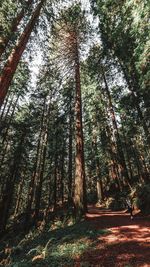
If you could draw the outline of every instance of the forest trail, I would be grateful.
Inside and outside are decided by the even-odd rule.
[[[35,230],[33,228],[27,235],[17,232],[12,233],[0,241],[1,251],[6,251],[6,248],[2,250],[8,243],[7,249],[8,253],[1,254],[0,262],[0,266],[25,267],[77,267],[91,267],[95,266],[100,267],[150,267],[150,217],[141,217],[137,214],[131,221],[129,214],[124,211],[114,211],[103,209],[93,206],[89,206],[85,219],[75,224],[70,224],[63,225],[61,221],[57,220],[51,225],[51,229],[47,224],[47,227],[41,231],[40,228]]]
[[[90,207],[88,212],[86,216],[86,220],[91,222],[92,226],[97,230],[101,229],[105,229],[110,230],[106,234],[99,237],[96,247],[92,250],[86,251],[82,256],[80,260],[83,260],[83,262],[87,262],[87,266],[112,267],[149,267],[150,265],[150,218],[142,217],[135,216],[133,220],[131,220],[129,214],[123,211],[115,212],[104,210],[94,207]],[[79,263],[75,266],[83,266]]]

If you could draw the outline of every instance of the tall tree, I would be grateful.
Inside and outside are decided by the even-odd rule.
[[[85,213],[86,209],[86,191],[85,178],[84,147],[83,136],[82,113],[81,87],[80,78],[80,55],[79,57],[81,43],[83,43],[87,29],[87,26],[84,14],[82,13],[80,5],[77,4],[72,6],[63,12],[60,17],[60,22],[55,26],[57,37],[57,42],[58,46],[57,49],[57,53],[64,55],[62,59],[66,60],[68,72],[74,76],[76,97],[75,104],[75,141],[76,145],[75,168],[75,184],[74,195],[75,215],[78,220]]]
[[[46,0],[41,0],[34,11],[30,20],[26,26],[18,41],[16,45],[12,51],[2,72],[0,79],[0,106],[2,105],[7,93],[9,87],[12,80],[17,67],[23,52],[24,52],[25,49],[30,36],[33,29],[38,18],[42,7],[45,1]]]
[[[4,53],[6,48],[8,44],[11,39],[12,36],[16,31],[19,24],[23,18],[25,14],[25,13],[29,8],[30,6],[33,2],[33,0],[28,0],[27,2],[23,3],[23,6],[21,10],[13,20],[10,27],[9,32],[7,35],[2,38],[1,37],[0,44],[0,58],[3,53]]]

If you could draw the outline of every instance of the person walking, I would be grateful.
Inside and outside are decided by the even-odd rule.
[[[130,217],[132,221],[133,219],[133,211],[134,209],[131,201],[128,197],[126,200],[126,203],[127,207],[129,214],[130,212]]]

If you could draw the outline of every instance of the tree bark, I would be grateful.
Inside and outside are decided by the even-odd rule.
[[[122,70],[126,81],[129,89],[131,91],[133,99],[134,99],[135,107],[137,111],[138,115],[139,118],[143,127],[144,132],[147,140],[148,144],[150,144],[150,132],[147,125],[144,117],[139,104],[139,95],[137,89],[139,87],[135,79],[135,78],[132,77],[133,79],[131,83],[128,72],[126,68],[123,63],[119,59],[119,64]]]
[[[35,189],[35,183],[37,179],[38,174],[39,158],[41,146],[41,141],[43,129],[44,118],[45,110],[45,105],[46,99],[44,99],[43,105],[43,109],[41,117],[40,128],[40,132],[39,134],[37,148],[35,160],[33,173],[29,184],[29,187],[27,199],[26,214],[24,227],[25,231],[29,231],[28,230],[30,226],[30,222],[31,212],[33,201]]]
[[[86,194],[85,175],[84,154],[83,130],[82,121],[82,104],[81,95],[80,74],[80,68],[79,61],[78,48],[78,44],[76,43],[77,47],[76,48],[76,53],[75,72],[76,92],[75,110],[76,118],[75,124],[76,124],[75,140],[76,144],[75,168],[75,185],[74,196],[75,214],[76,220],[80,220],[81,218],[85,213],[87,208],[86,207]]]
[[[20,182],[18,186],[17,196],[15,208],[14,212],[14,216],[15,218],[18,214],[21,203],[22,193],[24,182],[25,176],[23,175]]]
[[[9,213],[13,196],[15,184],[17,176],[17,174],[22,158],[21,146],[22,147],[23,147],[26,134],[26,132],[25,131],[22,135],[14,156],[14,160],[12,168],[10,170],[11,175],[10,176],[6,182],[6,185],[4,190],[3,197],[1,204],[0,211],[1,216],[0,219],[0,232],[2,232],[6,229],[7,223],[9,217]]]
[[[41,9],[45,1],[46,0],[41,0],[37,7],[36,8],[32,16],[20,38],[18,41],[17,45],[15,47],[12,51],[2,72],[0,79],[0,106],[2,105],[5,98],[7,94],[8,90],[19,62],[23,52],[24,52],[25,49],[30,36],[34,26],[40,14]]]
[[[117,125],[116,118],[113,106],[111,97],[108,86],[105,74],[103,69],[102,68],[102,73],[105,86],[105,88],[108,100],[110,112],[113,126],[116,138],[116,142],[118,158],[120,166],[120,171],[126,180],[126,181],[130,188],[131,188],[130,181],[126,164],[121,140]]]
[[[12,34],[15,32],[16,32],[17,28],[19,24],[23,18],[27,9],[28,8],[29,8],[33,1],[34,0],[28,0],[24,5],[24,6],[20,12],[14,20],[13,20],[9,34],[0,41],[0,58],[1,56],[5,51],[8,44],[11,39]]]
[[[71,205],[72,203],[72,196],[73,198],[72,193],[72,140],[73,142],[72,137],[72,124],[73,120],[72,111],[71,98],[70,100],[70,107],[69,122],[69,150],[68,155],[69,153],[68,158],[69,156],[68,167],[68,204]]]

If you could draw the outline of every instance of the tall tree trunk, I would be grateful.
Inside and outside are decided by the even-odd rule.
[[[148,144],[150,144],[150,132],[147,125],[144,117],[139,104],[139,97],[140,99],[137,89],[137,85],[138,87],[137,82],[135,86],[135,79],[133,79],[131,83],[128,72],[126,66],[120,61],[122,60],[119,60],[119,64],[123,72],[125,79],[127,83],[128,87],[132,94],[132,96],[134,100],[135,105],[138,115],[139,118],[143,127],[144,132],[147,139]]]
[[[125,145],[126,155],[128,167],[130,175],[130,180],[133,181],[133,173],[131,161],[130,156],[130,154],[128,150],[128,143],[125,133],[125,131],[124,126],[122,121],[122,129],[123,137]]]
[[[13,104],[14,98],[15,98],[15,94],[14,93],[10,100],[8,104],[7,110],[5,112],[5,118],[4,116],[4,112],[2,113],[1,118],[1,119],[5,120],[7,117]],[[5,108],[6,108],[6,107],[5,106]]]
[[[48,136],[48,126],[50,114],[51,102],[51,100],[48,105],[46,103],[46,108],[44,120],[43,125],[43,132],[41,144],[41,154],[39,168],[38,173],[39,171],[39,176],[37,181],[35,193],[35,214],[34,221],[37,223],[39,215],[40,206],[41,204],[42,190],[44,175],[45,163],[47,150]]]
[[[0,121],[1,121],[4,115],[6,108],[8,104],[9,96],[10,98],[10,93],[8,93],[6,98],[5,99],[4,103],[3,104],[0,108],[1,113],[0,116]]]
[[[28,41],[34,26],[40,14],[40,11],[45,1],[46,0],[41,0],[37,7],[36,8],[32,16],[20,38],[18,41],[17,45],[15,47],[12,51],[4,68],[2,72],[2,74],[0,78],[0,106],[2,105],[7,93],[15,72],[21,57],[26,47],[26,45]]]
[[[24,183],[25,175],[23,175],[20,182],[18,186],[17,196],[15,208],[14,212],[14,216],[15,218],[18,214],[20,206],[22,201],[21,200],[22,196],[22,192]]]
[[[103,184],[100,170],[100,166],[99,159],[97,159],[96,162],[96,168],[97,182],[97,194],[98,202],[102,202],[104,199]]]
[[[61,160],[61,174],[60,172],[61,178],[60,182],[61,186],[60,190],[61,192],[60,191],[61,194],[61,201],[63,206],[64,200],[64,169],[65,157],[64,153],[65,155],[65,141],[64,141],[62,153]]]
[[[76,117],[76,122],[75,120],[76,127],[75,138],[76,146],[75,167],[75,185],[74,196],[75,214],[76,220],[79,220],[85,214],[86,210],[86,194],[85,175],[84,154],[83,130],[82,121],[82,106],[81,95],[80,74],[79,58],[78,51],[78,46],[77,44],[76,53],[75,71],[76,91],[75,111]]]
[[[111,159],[110,162],[109,166],[110,172],[110,180],[114,180],[116,184],[116,188],[118,188],[121,193],[122,190],[123,185],[122,184],[122,180],[120,176],[118,164],[117,160],[116,151],[116,146],[112,140],[111,139],[111,130],[108,126],[106,130],[106,131],[109,138],[109,144],[108,153]]]
[[[35,198],[35,222],[39,221],[38,220],[39,213],[41,200],[42,193],[42,189],[44,173],[45,164],[47,149],[47,128],[46,131],[44,135],[43,146],[43,153],[42,157],[41,168],[39,176],[39,180],[36,187]]]
[[[26,214],[24,227],[25,231],[28,231],[30,226],[30,222],[31,212],[33,201],[35,189],[35,183],[37,179],[38,173],[39,161],[41,146],[41,142],[43,130],[44,117],[45,111],[45,107],[46,99],[44,99],[43,105],[43,109],[41,117],[40,127],[40,131],[38,139],[36,155],[35,160],[33,171],[33,172],[29,185],[29,187],[27,199]]]
[[[121,140],[117,125],[116,118],[114,110],[110,93],[107,82],[105,74],[103,68],[102,70],[103,78],[105,86],[105,88],[108,100],[109,106],[112,122],[113,127],[115,132],[116,140],[117,151],[118,153],[118,158],[120,166],[120,171],[126,180],[126,181],[130,188],[131,188],[130,181],[126,164]]]
[[[97,121],[94,122],[95,125],[93,133],[92,141],[94,152],[95,157],[96,169],[97,185],[97,200],[100,204],[104,199],[103,185],[102,180],[100,167],[99,154],[98,156],[97,140],[97,135],[95,130],[97,126]]]
[[[0,155],[0,163],[1,161],[0,169],[0,173],[2,169],[5,161],[5,157],[7,154],[9,146],[9,141],[7,140],[4,146],[2,152],[1,150],[2,153]],[[0,181],[1,183],[2,178],[0,175]]]
[[[54,180],[53,195],[54,205],[53,209],[55,212],[57,201],[57,184],[58,170],[58,159],[57,144],[57,137],[56,137],[55,152],[54,167]]]
[[[15,101],[11,115],[9,120],[8,125],[5,131],[4,136],[2,140],[2,144],[4,144],[5,140],[6,141],[10,127],[10,125],[13,119],[16,108],[19,100],[20,95],[18,95]]]
[[[72,130],[73,132],[72,127],[73,118],[72,113],[72,106],[70,102],[70,107],[69,122],[69,150],[68,152],[69,156],[68,154],[69,159],[68,160],[68,204],[71,205],[72,205],[72,196],[73,198],[72,193],[72,140],[73,142],[72,137]],[[70,101],[71,103],[71,98]]]
[[[17,16],[13,21],[8,35],[1,40],[0,41],[0,58],[1,56],[5,51],[6,48],[8,44],[11,39],[12,34],[14,34],[14,31],[15,33],[19,24],[23,18],[27,9],[29,8],[33,1],[34,0],[28,0],[24,5],[24,6],[20,12]]]
[[[14,156],[14,160],[12,168],[10,170],[10,176],[6,182],[6,185],[4,190],[3,197],[0,209],[0,215],[1,213],[0,222],[0,232],[2,232],[5,230],[9,216],[9,212],[11,207],[12,199],[14,191],[15,183],[17,177],[17,173],[21,162],[22,152],[20,151],[22,151],[21,147],[23,147],[26,133],[25,131],[22,135]]]

